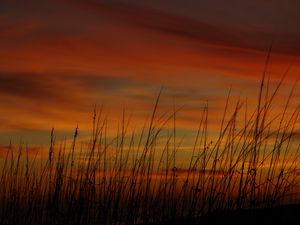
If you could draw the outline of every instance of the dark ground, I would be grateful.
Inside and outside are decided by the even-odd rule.
[[[215,225],[255,225],[259,224],[268,225],[278,224],[279,225],[300,224],[300,204],[295,204],[293,205],[287,205],[270,208],[258,209],[240,210],[228,212],[214,212],[199,218],[190,219],[186,218],[178,220],[175,220],[157,224],[151,224],[154,225]]]

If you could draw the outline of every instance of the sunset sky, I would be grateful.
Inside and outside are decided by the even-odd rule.
[[[256,98],[269,47],[273,43],[269,70],[274,84],[289,69],[283,89],[288,88],[300,74],[300,0],[279,1],[237,0],[218,1],[214,0],[153,0],[149,1],[133,0],[32,0],[22,1],[0,0],[0,146],[7,146],[11,137],[17,144],[21,138],[32,144],[48,144],[50,132],[53,126],[60,137],[71,136],[77,124],[83,136],[91,126],[94,105],[102,106],[112,124],[122,119],[122,111],[125,106],[127,113],[133,113],[133,123],[140,123],[150,114],[159,90],[163,87],[159,110],[172,112],[173,101],[177,107],[183,107],[178,116],[178,128],[188,132],[197,128],[203,106],[208,102],[211,111],[210,118],[212,124],[216,121],[225,105],[226,96],[231,86],[233,96],[247,97],[250,102]],[[300,96],[298,91],[296,97]]]

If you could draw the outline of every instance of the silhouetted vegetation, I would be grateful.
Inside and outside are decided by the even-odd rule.
[[[10,144],[0,175],[0,224],[45,224],[49,225],[60,224],[68,225],[85,224],[137,224],[167,221],[176,218],[195,218],[212,212],[256,208],[272,207],[286,202],[297,187],[297,174],[299,159],[299,143],[294,137],[299,114],[299,106],[290,111],[290,102],[293,96],[294,86],[281,113],[273,117],[272,107],[283,80],[272,90],[265,73],[261,82],[257,104],[252,114],[249,110],[246,101],[238,100],[232,113],[229,112],[230,91],[227,98],[218,136],[210,138],[208,119],[209,115],[208,106],[204,107],[189,164],[186,168],[179,168],[177,155],[180,150],[180,142],[176,134],[176,118],[177,112],[175,108],[169,115],[157,116],[160,93],[157,99],[150,120],[146,121],[142,130],[138,132],[129,130],[130,119],[126,118],[125,111],[122,121],[115,138],[107,138],[107,119],[99,109],[94,111],[92,134],[87,145],[78,144],[78,131],[76,127],[71,145],[64,142],[57,143],[54,130],[51,131],[48,159],[45,161],[29,157],[26,146],[20,145],[18,151]],[[173,124],[170,129],[166,124]]]

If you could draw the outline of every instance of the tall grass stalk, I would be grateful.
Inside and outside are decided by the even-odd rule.
[[[37,158],[29,156],[28,147],[24,148],[22,142],[17,149],[10,143],[3,161],[0,177],[0,224],[110,224],[135,224],[162,221],[178,217],[197,217],[215,210],[231,210],[243,208],[268,207],[284,203],[289,195],[294,194],[298,183],[297,173],[299,173],[299,143],[295,137],[299,118],[299,105],[291,111],[291,101],[294,95],[295,84],[291,91],[281,114],[275,116],[271,110],[283,80],[271,91],[270,78],[266,79],[267,69],[266,67],[260,86],[257,107],[251,113],[247,101],[238,100],[231,114],[229,109],[231,89],[228,93],[218,136],[213,138],[209,133],[209,108],[207,103],[201,112],[199,127],[195,136],[194,146],[191,150],[189,163],[180,168],[181,141],[177,131],[177,110],[174,101],[172,113],[160,116],[158,112],[161,90],[156,100],[150,119],[146,120],[141,130],[130,129],[132,116],[127,117],[125,109],[122,114],[122,120],[113,139],[108,137],[108,118],[103,115],[102,108],[94,110],[91,136],[89,142],[80,144],[80,131],[77,125],[70,148],[65,140],[58,144],[54,130],[51,131],[48,159],[40,162]]]

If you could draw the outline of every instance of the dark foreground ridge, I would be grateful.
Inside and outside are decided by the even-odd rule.
[[[184,218],[176,220],[172,220],[160,223],[156,223],[148,224],[147,225],[206,225],[261,225],[272,225],[276,224],[281,225],[300,224],[300,204],[294,204],[292,205],[285,205],[279,206],[272,208],[254,209],[242,210],[231,211],[213,212],[199,218]]]

